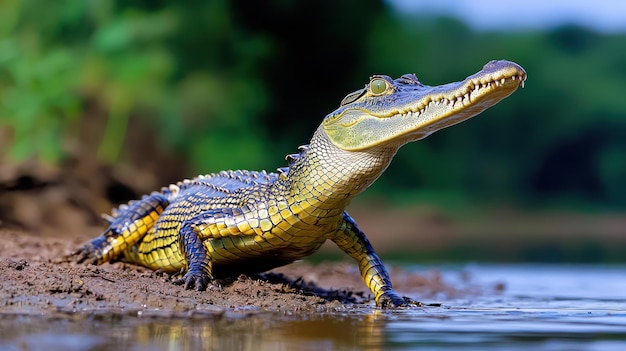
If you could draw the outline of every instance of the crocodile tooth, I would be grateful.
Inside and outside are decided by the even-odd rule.
[[[504,78],[501,79],[501,84],[505,84],[506,79]]]

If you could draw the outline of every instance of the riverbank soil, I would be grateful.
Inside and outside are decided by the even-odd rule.
[[[357,307],[374,307],[371,295],[361,280],[356,264],[351,262],[329,262],[317,265],[301,262],[286,266],[258,276],[241,276],[219,281],[219,285],[202,292],[187,290],[172,284],[171,279],[168,275],[124,263],[105,264],[100,266],[77,264],[71,260],[70,254],[83,243],[83,238],[59,237],[45,237],[18,230],[0,229],[0,270],[2,277],[0,288],[0,313],[21,313],[34,314],[105,311],[109,312],[154,314],[167,316],[221,313],[226,310],[325,311]],[[453,288],[444,283],[436,272],[422,276],[400,269],[392,269],[391,274],[398,290],[416,299],[458,295],[479,292],[474,288]]]

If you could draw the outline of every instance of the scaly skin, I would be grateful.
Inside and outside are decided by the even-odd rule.
[[[110,225],[104,233],[78,250],[79,262],[88,261],[98,264],[118,259],[171,273],[185,272],[175,283],[203,291],[213,279],[245,273],[256,273],[287,264],[312,254],[327,240],[333,241],[346,253],[357,261],[364,282],[372,292],[379,307],[388,308],[421,304],[394,292],[387,272],[364,234],[345,210],[351,199],[375,181],[389,164],[400,146],[476,115],[512,93],[525,81],[526,73],[518,65],[505,61],[491,61],[480,71],[461,82],[432,87],[421,84],[414,75],[405,75],[395,81],[386,76],[374,76],[365,88],[348,95],[337,110],[327,116],[314,134],[309,146],[300,147],[300,153],[286,156],[290,164],[276,173],[232,171],[206,175],[172,185],[114,210],[112,216],[107,216]]]

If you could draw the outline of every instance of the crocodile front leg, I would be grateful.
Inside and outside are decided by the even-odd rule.
[[[358,262],[361,275],[365,283],[374,295],[377,306],[383,308],[389,308],[413,306],[423,306],[423,304],[406,297],[403,297],[393,290],[389,275],[382,262],[375,252],[364,233],[358,228],[354,220],[345,212],[339,229],[335,237],[331,238],[342,250],[353,258]]]
[[[208,240],[226,238],[231,236],[250,235],[256,235],[255,226],[250,224],[246,218],[243,211],[238,208],[220,208],[206,211],[186,221],[181,228],[179,236],[180,240],[180,246],[186,258],[187,264],[187,271],[183,277],[174,281],[174,284],[180,285],[184,285],[185,289],[190,289],[194,288],[199,291],[206,290],[207,286],[214,278],[212,271],[212,260],[214,259],[208,251],[204,242]],[[226,249],[219,252],[223,255],[236,255],[237,250],[230,252]],[[209,241],[208,245],[212,245]]]

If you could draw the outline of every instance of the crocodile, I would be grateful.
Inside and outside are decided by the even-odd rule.
[[[186,289],[204,290],[217,279],[240,274],[255,274],[288,264],[312,254],[327,240],[331,240],[344,252],[357,261],[363,281],[371,291],[378,307],[387,308],[422,305],[418,302],[401,295],[393,289],[389,274],[364,233],[345,210],[351,199],[371,185],[385,170],[400,147],[475,116],[511,94],[525,82],[527,75],[522,67],[512,62],[502,60],[488,62],[480,71],[461,81],[437,86],[423,85],[414,74],[405,74],[395,80],[385,75],[373,75],[365,87],[347,95],[336,110],[325,117],[307,145],[299,147],[299,152],[286,156],[287,166],[274,172],[237,170],[203,175],[168,186],[113,210],[111,215],[103,215],[110,225],[102,234],[85,244],[74,253],[79,263],[86,262],[97,264],[120,260],[176,275],[172,281]]]

